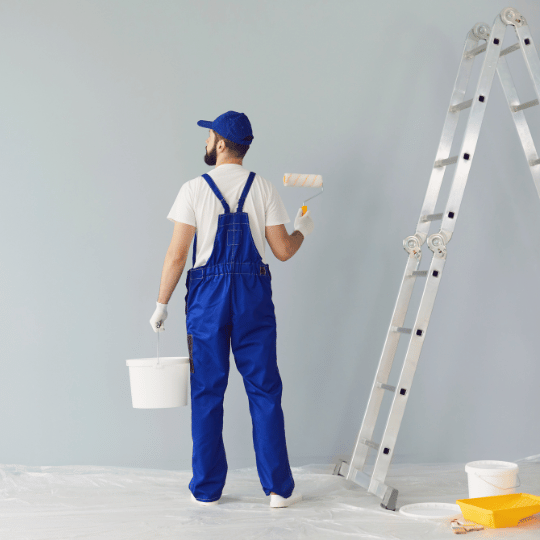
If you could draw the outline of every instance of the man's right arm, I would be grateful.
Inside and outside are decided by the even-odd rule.
[[[291,258],[299,249],[304,239],[304,235],[300,231],[296,230],[290,235],[288,233],[283,223],[279,225],[269,226],[265,226],[265,236],[272,251],[278,260],[285,261]]]

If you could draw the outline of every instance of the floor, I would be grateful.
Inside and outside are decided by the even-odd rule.
[[[380,507],[380,501],[360,487],[344,478],[332,474],[335,464],[308,464],[292,468],[297,490],[304,495],[303,501],[288,508],[271,509],[260,484],[255,467],[230,470],[220,504],[204,508],[191,501],[188,486],[192,472],[93,466],[46,466],[0,465],[0,538],[4,540],[56,540],[79,539],[121,540],[196,539],[229,540],[346,539],[433,540],[458,537],[451,530],[449,520],[424,520],[407,517],[399,513],[400,506],[417,502],[454,502],[460,498],[468,498],[468,487],[464,464],[436,464],[392,465],[386,482],[399,490],[397,510],[393,512]],[[531,540],[540,538],[540,513],[518,527],[469,532],[466,537],[475,539],[500,538]],[[517,461],[521,483],[518,492],[540,495],[540,455]]]

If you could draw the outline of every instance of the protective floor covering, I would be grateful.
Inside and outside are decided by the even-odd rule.
[[[191,501],[188,486],[192,472],[91,466],[44,466],[0,465],[0,539],[5,540],[46,540],[83,539],[117,540],[196,539],[228,540],[273,539],[373,539],[433,540],[458,537],[451,530],[449,521],[418,520],[381,508],[380,501],[355,484],[332,474],[335,464],[313,464],[292,468],[297,490],[305,499],[289,508],[271,509],[259,482],[255,467],[229,470],[226,485],[220,502],[217,506],[202,507]],[[454,502],[460,498],[468,498],[468,485],[464,464],[392,464],[386,483],[399,490],[397,507],[418,502]],[[540,539],[540,513],[517,527],[469,532],[467,538],[482,538]],[[517,461],[521,483],[518,492],[540,495],[540,455]]]

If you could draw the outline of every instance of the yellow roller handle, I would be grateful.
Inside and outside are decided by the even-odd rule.
[[[305,206],[302,206],[302,216],[306,214],[305,213],[307,212],[307,206],[303,205]]]

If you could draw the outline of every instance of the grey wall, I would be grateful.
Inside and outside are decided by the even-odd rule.
[[[213,119],[230,108],[248,114],[256,138],[243,163],[276,184],[291,217],[311,191],[283,188],[284,171],[323,174],[325,192],[308,203],[316,226],[295,257],[285,263],[276,260],[267,246],[278,324],[278,362],[284,386],[283,403],[291,464],[331,461],[350,454],[362,420],[407,257],[401,241],[415,230],[467,33],[479,20],[491,24],[505,4],[491,0],[442,2],[383,0],[379,2],[341,1],[59,1],[4,0],[0,5],[0,124],[2,176],[0,210],[2,236],[0,374],[0,462],[43,465],[92,464],[161,468],[191,467],[190,407],[164,410],[132,409],[126,359],[156,356],[157,336],[148,325],[157,297],[163,262],[174,226],[165,218],[182,184],[208,170],[203,161],[207,132],[196,125],[199,119]],[[540,245],[540,202],[496,76],[439,293],[398,439],[395,461],[430,462],[487,459],[514,460],[539,452],[540,368],[538,349]],[[230,467],[255,465],[247,396],[231,355],[231,374],[225,400],[224,439]],[[172,297],[159,353],[164,356],[187,356],[184,307],[185,273]],[[536,96],[518,52],[510,63],[523,102]],[[540,5],[534,0],[512,2],[527,17],[537,48],[540,43]],[[540,110],[525,112],[540,145]],[[390,384],[397,382],[405,348],[401,344]],[[478,59],[467,96],[472,95],[481,63]],[[516,41],[514,30],[508,28],[505,46]],[[421,269],[429,267],[428,248]]]

